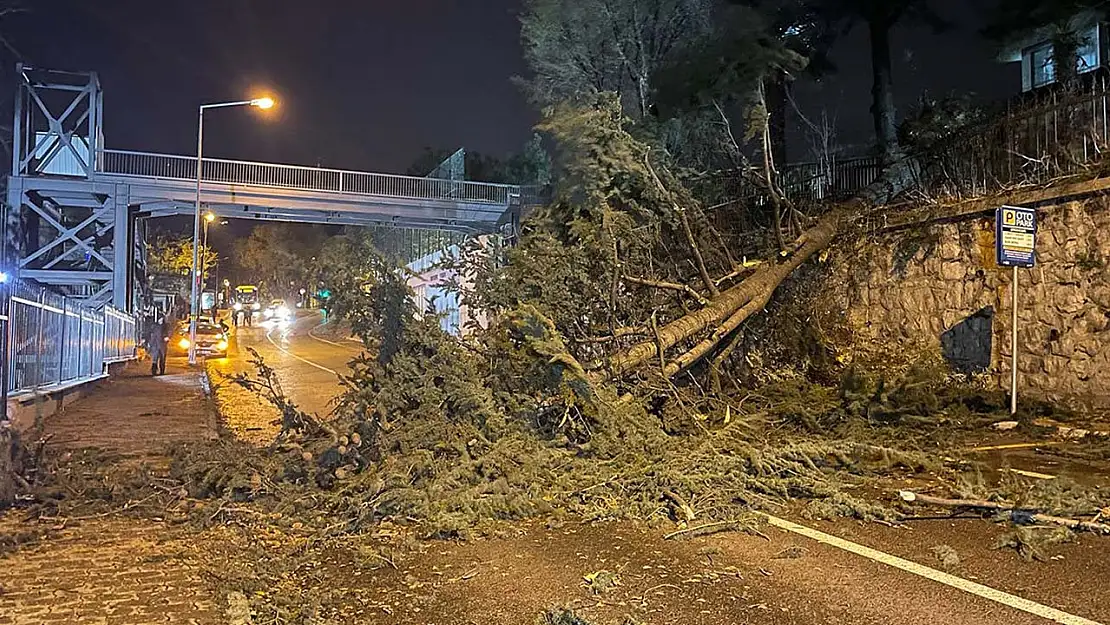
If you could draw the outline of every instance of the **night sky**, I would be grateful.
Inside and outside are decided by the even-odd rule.
[[[404,171],[425,146],[465,147],[500,155],[523,145],[536,118],[508,78],[523,71],[515,0],[473,0],[462,2],[427,0],[317,0],[31,0],[29,13],[9,19],[7,33],[27,62],[38,67],[98,71],[104,90],[106,147],[191,154],[196,150],[196,107],[201,103],[249,98],[262,89],[275,94],[278,115],[261,116],[249,109],[214,111],[206,116],[205,155],[366,170]]]
[[[524,144],[536,117],[509,78],[525,71],[519,44],[518,0],[319,0],[311,4],[302,0],[32,0],[29,13],[6,19],[4,30],[25,61],[39,67],[98,71],[104,88],[106,145],[111,148],[191,154],[195,149],[196,106],[202,102],[248,98],[265,90],[279,99],[278,114],[264,117],[249,109],[216,111],[206,118],[206,155],[222,157],[398,172],[405,170],[425,146],[456,147],[502,156]],[[973,91],[987,99],[1005,98],[1021,89],[1017,67],[995,63],[993,49],[977,37],[978,17],[969,0],[938,0],[936,6],[956,27],[938,36],[923,28],[901,28],[894,34],[895,84],[903,112],[926,90],[937,95],[952,91]],[[842,142],[860,145],[870,141],[870,72],[866,30],[857,28],[837,45],[833,57],[840,70],[818,85],[798,83],[797,93],[803,109],[811,114],[824,108],[837,118]],[[10,85],[12,59],[8,57],[1,76]],[[0,102],[0,115],[10,116],[11,102]]]

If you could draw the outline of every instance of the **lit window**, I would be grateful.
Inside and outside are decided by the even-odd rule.
[[[1038,87],[1052,83],[1055,79],[1055,70],[1052,52],[1052,47],[1050,43],[1044,43],[1029,50],[1031,78],[1031,86]]]
[[[1097,35],[1095,30],[1080,38],[1076,52],[1077,56],[1077,72],[1081,73],[1093,70],[1098,67],[1097,41]]]

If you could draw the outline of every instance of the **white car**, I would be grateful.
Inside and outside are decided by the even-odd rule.
[[[291,311],[284,301],[279,299],[274,299],[264,311],[264,317],[267,319],[271,319],[277,321],[283,321],[288,320],[291,316]]]

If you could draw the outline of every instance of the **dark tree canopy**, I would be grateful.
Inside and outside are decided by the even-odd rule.
[[[647,117],[653,108],[652,77],[671,55],[710,30],[712,19],[713,0],[527,0],[522,17],[522,45],[531,76],[520,81],[531,100],[542,109],[563,102],[589,102],[596,93],[613,92],[620,94],[625,110],[636,117]]]

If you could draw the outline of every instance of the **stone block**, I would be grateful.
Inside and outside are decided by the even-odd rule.
[[[1055,289],[1053,301],[1058,311],[1071,315],[1076,313],[1082,310],[1087,300],[1081,288],[1073,285],[1061,285]]]
[[[959,234],[955,227],[949,228],[943,228],[940,242],[937,248],[937,256],[943,261],[953,261],[963,258],[963,251],[959,239]]]
[[[941,276],[944,280],[951,281],[964,281],[968,270],[967,265],[960,261],[948,261],[941,264]]]

